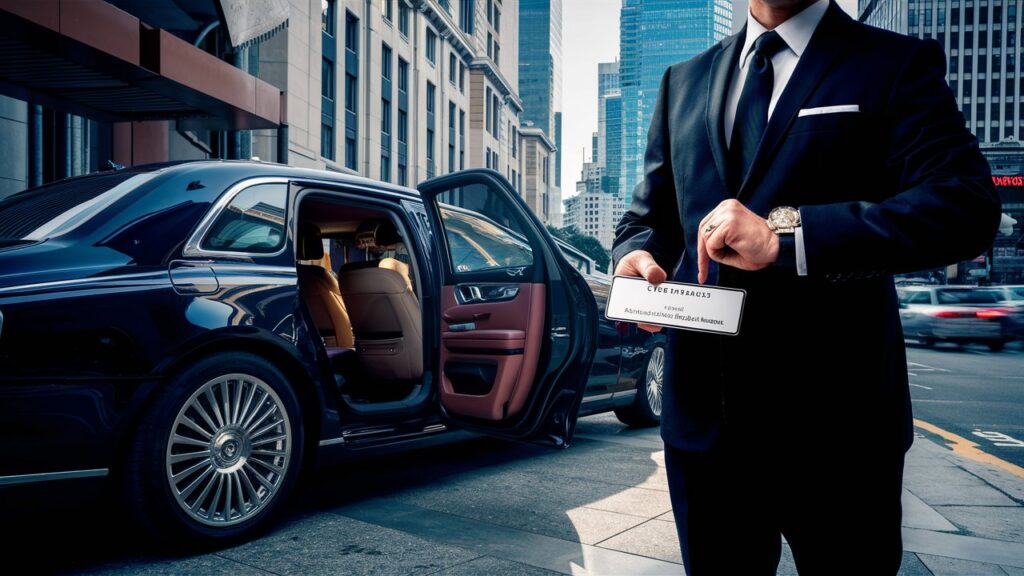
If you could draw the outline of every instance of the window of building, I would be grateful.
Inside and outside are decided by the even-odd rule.
[[[457,58],[454,52],[449,54],[449,69],[448,71],[449,81],[453,86],[456,84],[456,80],[457,66],[456,62]]]
[[[491,32],[487,32],[487,41],[486,46],[487,56],[493,60],[493,36]]]
[[[489,169],[492,168],[491,163],[491,151],[490,147],[486,147],[485,156],[485,167]]]
[[[487,20],[489,24],[493,24],[493,0],[487,0],[486,10],[486,14]]]
[[[485,87],[485,128],[488,133],[492,134],[493,132],[491,128],[491,91],[490,87]]]
[[[345,44],[346,50],[354,53],[358,53],[358,18],[354,16],[351,12],[346,11],[345,40]]]
[[[401,58],[398,58],[398,91],[408,93],[408,71],[409,67],[408,62]]]
[[[345,80],[345,166],[355,171],[357,164],[358,118],[358,102],[359,82],[358,77],[359,47],[359,19],[350,12],[346,10],[345,33],[345,43],[346,53],[351,55],[351,58],[346,58]]]
[[[460,27],[463,32],[472,35],[474,31],[475,7],[475,0],[460,0],[459,17]]]
[[[380,180],[384,182],[391,182],[391,163],[390,156],[382,151],[381,159],[380,174]]]
[[[322,59],[321,82],[321,114],[322,118],[320,135],[321,143],[320,153],[323,158],[333,160],[335,156],[335,141],[334,132],[336,108],[336,44],[336,4],[335,0],[328,0],[327,7],[322,16]]]
[[[410,24],[410,9],[402,0],[398,0],[398,29],[401,34],[407,37],[409,36]]]
[[[458,126],[459,130],[460,149],[459,156],[459,170],[465,169],[465,112],[461,110],[459,112],[459,122]]]
[[[492,111],[493,117],[492,119],[493,135],[496,139],[500,139],[500,125],[499,121],[500,115],[500,109],[498,96],[495,93],[492,97]]]
[[[465,94],[465,84],[466,70],[465,65],[460,59],[459,64],[459,89],[461,93]]]
[[[394,0],[382,0],[382,16],[386,22],[391,22],[393,19],[393,4]],[[397,1],[402,2],[402,0]]]
[[[497,7],[498,6],[494,6],[493,11],[494,12],[493,19],[493,26],[496,32],[500,33],[501,14]]]
[[[408,121],[407,112],[403,110],[399,110],[398,114],[397,135],[397,139],[399,143],[406,144],[408,141]]]
[[[358,81],[357,77],[351,74],[346,74],[345,95],[345,106],[347,112],[356,113],[357,111],[358,87]]]
[[[383,136],[389,137],[391,132],[391,104],[388,98],[382,98],[381,111],[381,132]]]
[[[517,158],[518,146],[518,131],[516,127],[511,125],[511,120],[510,122],[511,144],[511,155],[513,159]]]
[[[500,65],[500,47],[497,41],[495,41],[493,47],[493,61]]]
[[[392,49],[386,44],[382,44],[382,53],[381,70],[382,78],[390,82],[392,78]]]
[[[428,114],[433,114],[436,110],[436,88],[434,84],[428,81],[427,80],[426,87],[426,110]]]
[[[426,44],[425,51],[427,60],[433,64],[436,64],[437,56],[437,35],[434,30],[428,27],[426,31],[426,38],[425,42]]]
[[[398,166],[398,184],[402,186],[408,186],[407,168],[406,165],[400,163]]]

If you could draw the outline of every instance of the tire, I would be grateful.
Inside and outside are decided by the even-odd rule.
[[[662,408],[662,393],[664,381],[665,350],[662,344],[656,344],[648,355],[643,381],[638,383],[636,396],[633,404],[615,409],[615,415],[623,424],[636,427],[647,427],[660,425]]]
[[[994,352],[998,352],[1003,350],[1007,342],[1003,340],[999,340],[995,341],[990,341],[986,343],[990,351]]]
[[[236,352],[211,355],[195,363],[168,380],[143,419],[129,455],[125,473],[127,502],[136,520],[173,548],[217,547],[247,538],[264,526],[287,499],[296,482],[303,458],[303,423],[299,400],[282,373],[272,364],[253,354]]]

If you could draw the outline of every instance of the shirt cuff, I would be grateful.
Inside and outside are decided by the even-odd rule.
[[[807,276],[808,274],[803,232],[802,226],[798,226],[795,230],[795,251],[796,269],[798,276]]]

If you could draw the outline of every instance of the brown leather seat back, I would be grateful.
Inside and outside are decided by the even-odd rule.
[[[423,377],[423,365],[422,318],[419,304],[407,279],[394,270],[376,267],[342,267],[340,281],[345,299],[348,304],[351,321],[356,338],[356,348],[362,358],[364,366],[369,376],[382,379],[414,379]]]
[[[320,264],[299,264],[297,266],[297,276],[300,292],[318,330],[326,345],[330,347],[351,348],[355,346],[352,326],[346,306],[341,296],[337,279]],[[306,227],[302,231],[299,241],[297,259],[301,261],[319,261],[325,259],[320,231],[314,227]]]

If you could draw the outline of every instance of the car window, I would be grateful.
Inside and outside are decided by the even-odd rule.
[[[83,224],[144,183],[154,178],[157,174],[120,171],[81,178],[75,178],[18,193],[0,201],[0,245],[26,241],[36,241],[63,235]]]
[[[1010,298],[1008,299],[1015,300],[1024,300],[1024,287],[1013,287],[1008,289],[1010,294]]]
[[[1001,294],[996,290],[987,289],[989,290],[941,290],[937,292],[938,302],[941,304],[991,304],[996,303],[1002,300]]]
[[[287,188],[284,183],[270,183],[251,186],[238,193],[220,214],[200,246],[203,250],[270,254],[275,253],[283,246],[285,239],[284,229]]]
[[[899,301],[903,304],[929,304],[930,300],[929,293],[924,291],[919,291],[901,290],[897,290]]]
[[[464,273],[492,269],[525,267],[532,266],[534,261],[532,249],[526,240],[519,223],[509,208],[494,196],[489,194],[478,185],[474,185],[443,193],[438,196],[440,213],[448,245],[452,268],[455,273]]]

